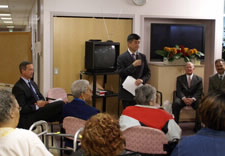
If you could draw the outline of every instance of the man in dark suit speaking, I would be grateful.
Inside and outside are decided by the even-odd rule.
[[[137,86],[141,84],[145,84],[150,78],[151,75],[145,55],[139,52],[138,52],[140,41],[140,36],[139,36],[136,34],[130,34],[127,39],[128,49],[127,51],[119,56],[117,60],[117,71],[118,71],[121,78],[122,84],[127,77],[127,76],[131,76],[136,79],[136,82],[135,83]],[[119,97],[122,101],[123,107],[125,108],[128,106],[134,105],[137,103],[133,100],[134,96],[131,93],[124,89],[122,85],[121,84],[120,89]]]
[[[172,106],[172,110],[175,117],[175,120],[178,124],[179,122],[179,118],[180,110],[185,106],[190,106],[194,108],[196,110],[198,107],[203,91],[203,89],[202,78],[194,74],[193,75],[194,70],[194,66],[193,63],[189,62],[187,62],[185,68],[185,74],[177,77],[176,88],[176,96],[175,101]],[[196,129],[199,129],[200,125],[199,126],[200,122],[198,118],[198,114],[195,115],[197,115],[196,120]]]
[[[35,122],[40,120],[51,121],[49,122],[56,121],[61,121],[62,119],[62,109],[64,102],[62,101],[57,101],[52,103],[48,103],[40,92],[37,85],[34,81],[31,80],[33,76],[34,72],[34,68],[32,63],[25,61],[19,65],[19,69],[21,74],[20,78],[14,86],[12,90],[12,92],[15,96],[21,108],[22,108],[20,112],[20,119],[18,127],[27,129]]]

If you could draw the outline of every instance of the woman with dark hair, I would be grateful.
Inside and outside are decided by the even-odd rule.
[[[202,122],[205,126],[205,128],[203,128],[195,135],[186,137],[183,139],[181,141],[174,150],[172,154],[172,156],[224,156],[225,154],[225,90],[220,91],[218,90],[208,94],[206,97],[204,97],[200,104],[199,111],[200,118]]]
[[[110,115],[105,113],[100,113],[92,117],[86,122],[85,127],[82,133],[81,147],[83,149],[86,156],[115,156],[120,155],[124,151],[125,145],[125,141],[120,130],[119,121],[114,118]]]
[[[138,104],[134,106],[130,106],[125,109],[120,117],[120,122],[121,130],[123,131],[131,127],[138,126],[145,126],[162,130],[167,136],[169,142],[170,141],[180,139],[181,134],[181,130],[174,120],[174,118],[172,114],[170,114],[164,110],[155,106],[157,105],[155,101],[156,97],[156,89],[150,85],[146,84],[140,87],[138,87],[135,91],[135,95],[136,93],[135,99]]]

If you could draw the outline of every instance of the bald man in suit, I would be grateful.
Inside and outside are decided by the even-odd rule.
[[[194,74],[193,75],[194,69],[194,64],[190,62],[187,62],[185,66],[185,74],[178,77],[177,76],[176,89],[176,96],[175,101],[172,106],[172,111],[175,117],[175,121],[178,123],[179,123],[179,119],[180,111],[183,107],[187,106],[191,106],[192,107],[196,110],[198,109],[198,107],[203,91],[203,89],[202,78]],[[199,129],[200,125],[200,120],[199,122],[198,114],[195,115],[197,115],[196,120],[195,130]]]
[[[217,72],[217,73],[213,75],[209,78],[209,85],[208,92],[212,92],[216,90],[220,90],[225,89],[225,77],[224,79],[225,73],[225,67],[224,60],[222,59],[218,59],[215,61],[215,65]]]

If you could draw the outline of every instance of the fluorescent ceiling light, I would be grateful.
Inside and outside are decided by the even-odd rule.
[[[12,18],[10,17],[1,17],[1,20],[12,20]]]
[[[13,23],[13,21],[3,21],[3,23]]]
[[[0,8],[8,8],[8,5],[0,5]]]
[[[0,14],[0,16],[7,16],[7,17],[12,15],[10,14]]]
[[[7,26],[7,28],[14,28],[14,26]]]

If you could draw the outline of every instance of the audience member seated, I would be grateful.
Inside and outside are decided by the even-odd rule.
[[[64,103],[63,101],[58,101],[50,103],[48,103],[40,92],[36,83],[32,80],[34,73],[34,67],[32,63],[25,61],[19,65],[19,68],[21,75],[20,79],[17,81],[12,90],[12,92],[15,96],[19,104],[22,109],[20,113],[20,119],[18,127],[27,129],[35,122],[41,120],[50,121],[48,122],[58,121],[62,121],[62,111]]]
[[[178,123],[179,123],[179,119],[180,111],[183,107],[187,106],[191,106],[192,107],[196,110],[198,109],[198,105],[200,100],[202,96],[203,90],[202,78],[194,74],[194,64],[190,62],[187,62],[185,66],[185,74],[177,77],[176,88],[176,97],[174,102],[172,106],[172,111],[175,117],[175,121]],[[199,130],[201,127],[199,117],[197,111],[196,112],[196,116],[195,131]]]
[[[8,91],[4,90],[0,90],[0,155],[3,156],[52,156],[52,155],[46,148],[39,138],[36,134],[30,131],[23,129],[16,128],[18,124],[20,115],[20,111],[21,107],[18,104],[14,96]]]
[[[200,119],[205,126],[205,128],[202,128],[196,135],[184,137],[173,151],[172,156],[224,156],[225,154],[225,99],[225,92],[224,90],[222,91],[215,91],[210,93],[205,97],[203,99],[200,105],[199,110]]]
[[[162,130],[167,136],[168,137],[168,141],[172,141],[176,139],[180,139],[181,135],[181,130],[180,128],[174,120],[173,115],[170,114],[164,110],[160,108],[156,107],[156,101],[155,103],[156,95],[156,89],[150,85],[146,84],[137,88],[135,91],[136,96],[135,99],[138,104],[134,106],[130,106],[125,109],[122,113],[121,117],[120,118],[120,122],[121,130],[123,131],[131,127],[138,126],[145,126],[154,128]]]
[[[81,147],[85,154],[85,155],[90,156],[116,156],[122,154],[124,150],[125,146],[125,141],[120,130],[119,121],[114,118],[110,115],[105,113],[100,113],[92,117],[86,122],[85,127],[82,133]]]
[[[74,96],[74,100],[69,103],[65,104],[63,108],[63,117],[71,116],[79,118],[84,120],[88,120],[91,116],[95,115],[100,112],[96,108],[91,106],[87,104],[87,102],[92,100],[92,92],[90,88],[89,82],[86,80],[77,80],[72,83],[71,91],[73,96]],[[71,140],[66,139],[66,146],[73,147],[73,141]]]

